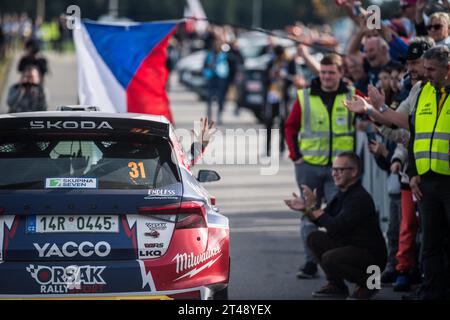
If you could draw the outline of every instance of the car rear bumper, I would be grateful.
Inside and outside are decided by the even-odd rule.
[[[195,277],[190,278],[188,273],[182,274],[187,276],[181,279],[174,278],[177,274],[170,271],[175,268],[172,264],[164,265],[154,261],[131,260],[117,261],[88,261],[78,262],[72,261],[50,262],[0,262],[0,299],[92,299],[96,300],[151,299],[163,300],[168,299],[210,299],[216,291],[226,287],[228,280],[228,264],[223,264],[224,260],[218,259],[217,268],[208,268],[210,260],[204,262],[204,269],[201,264],[197,268],[188,270],[198,272]]]

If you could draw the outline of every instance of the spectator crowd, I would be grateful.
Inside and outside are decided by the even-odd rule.
[[[313,297],[348,297],[356,299],[370,299],[380,288],[370,287],[368,268],[374,265],[381,269],[381,285],[392,285],[394,291],[405,292],[404,299],[450,299],[450,155],[449,151],[450,131],[448,92],[450,94],[450,16],[450,2],[445,1],[435,4],[422,0],[401,0],[401,13],[396,18],[382,21],[379,29],[370,28],[370,13],[364,11],[357,1],[339,1],[357,27],[348,44],[345,54],[327,54],[320,60],[314,60],[304,45],[299,45],[299,54],[318,77],[305,86],[301,86],[285,124],[286,140],[291,158],[295,165],[300,195],[285,201],[290,208],[302,212],[301,236],[305,250],[305,264],[301,266],[297,275],[300,279],[312,279],[318,277],[318,265],[324,272],[328,281],[323,287],[313,293]],[[363,190],[358,179],[361,161],[356,154],[354,138],[357,130],[366,132],[368,148],[380,169],[386,172],[389,201],[389,225],[386,236],[386,245],[380,239],[379,219],[374,219],[378,214],[373,207],[373,201]],[[356,283],[354,291],[350,294],[346,283]],[[318,228],[326,228],[326,234]]]

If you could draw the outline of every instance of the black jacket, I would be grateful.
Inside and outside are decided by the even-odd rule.
[[[343,246],[351,245],[357,247],[367,249],[376,257],[385,261],[387,254],[386,244],[379,225],[378,217],[373,200],[369,193],[365,190],[360,181],[351,186],[344,192],[339,191],[326,208],[324,214],[315,221],[317,225],[326,228],[329,236],[334,239]]]
[[[14,85],[10,88],[8,92],[7,103],[9,107],[9,113],[43,111],[47,110],[47,105],[45,93],[44,88],[40,85],[30,85],[18,83]]]

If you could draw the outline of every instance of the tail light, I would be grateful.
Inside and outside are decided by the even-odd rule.
[[[199,202],[186,202],[182,203],[181,202],[180,211],[177,218],[176,229],[204,228],[206,225],[205,216],[206,218],[206,211],[203,203]]]
[[[149,215],[156,218],[166,220],[173,222],[176,222],[175,229],[205,228],[207,226],[205,218],[206,216],[206,212],[204,204],[201,202],[193,201],[191,202],[183,202],[179,205],[170,205],[161,207],[151,208],[139,208],[138,210],[139,214],[145,215]]]

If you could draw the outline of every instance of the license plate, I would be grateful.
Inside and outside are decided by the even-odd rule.
[[[118,215],[101,216],[95,215],[83,215],[59,216],[37,215],[39,216],[31,216],[27,217],[27,233],[118,233]]]

